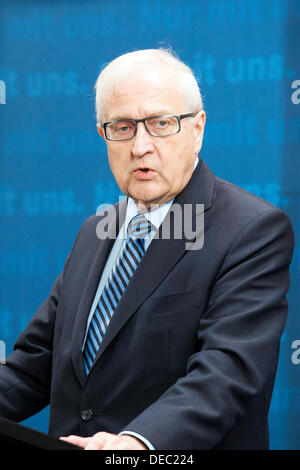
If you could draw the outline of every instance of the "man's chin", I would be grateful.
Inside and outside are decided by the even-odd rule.
[[[128,192],[128,196],[132,198],[142,211],[143,207],[147,209],[148,210],[153,210],[159,206],[160,205],[165,203],[166,201],[164,195],[160,194],[150,193],[144,193],[136,192],[132,191],[134,192]]]

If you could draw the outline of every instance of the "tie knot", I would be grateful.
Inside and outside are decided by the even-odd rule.
[[[128,226],[128,234],[130,238],[144,238],[150,233],[152,226],[151,222],[142,214],[139,214],[134,217],[131,220]]]

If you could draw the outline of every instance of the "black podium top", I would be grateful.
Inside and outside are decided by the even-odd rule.
[[[6,447],[19,449],[18,448],[37,450],[82,450],[81,448],[41,432],[37,431],[4,418],[0,418],[0,443]]]

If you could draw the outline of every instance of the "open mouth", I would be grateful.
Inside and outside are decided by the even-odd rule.
[[[139,168],[134,171],[135,177],[141,180],[150,179],[154,177],[155,173],[155,171],[150,168],[144,167],[146,168]]]

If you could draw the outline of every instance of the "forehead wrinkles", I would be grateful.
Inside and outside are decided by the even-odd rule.
[[[171,114],[175,112],[182,113],[187,111],[187,104],[184,98],[177,81],[172,76],[169,71],[162,73],[158,71],[150,72],[144,70],[142,74],[131,73],[118,83],[113,84],[106,97],[105,104],[105,117],[111,119],[111,113],[115,119],[119,112],[127,111],[147,113],[147,108],[151,114],[164,109],[168,110]],[[126,117],[121,115],[117,117]]]

